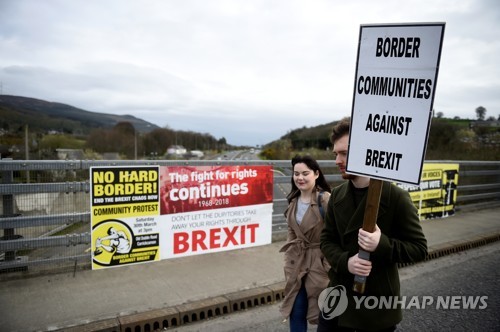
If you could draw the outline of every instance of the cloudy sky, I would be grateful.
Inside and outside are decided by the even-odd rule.
[[[500,110],[500,2],[496,0],[389,0],[385,1],[363,0],[346,1],[330,0],[92,0],[0,0],[0,93],[30,97],[69,104],[89,111],[118,114],[130,114],[163,127],[207,133],[237,145],[264,144],[277,139],[291,129],[328,123],[350,114],[351,110],[359,30],[361,24],[421,22],[445,22],[446,26],[434,108],[448,117],[475,118],[475,109],[480,105],[487,109],[486,116],[499,117]]]

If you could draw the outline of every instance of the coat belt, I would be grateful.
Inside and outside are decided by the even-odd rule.
[[[305,250],[310,249],[320,248],[320,244],[319,242],[315,242],[313,243],[304,241],[301,239],[296,238],[296,239],[286,243],[279,251],[280,252],[286,252],[286,250],[293,245],[297,245],[300,250],[300,255],[302,255],[303,254]]]

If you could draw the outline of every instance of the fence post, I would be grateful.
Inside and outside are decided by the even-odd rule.
[[[18,216],[20,215],[14,212],[14,196],[11,194],[3,194],[2,197],[3,210],[2,213],[1,218],[12,217]],[[17,239],[22,238],[22,235],[15,234],[15,228],[5,228],[4,231],[4,236],[0,237],[0,241],[8,241]],[[13,171],[2,171],[2,184],[9,184],[13,183]],[[16,255],[16,251],[15,250],[11,251],[5,251],[4,262],[10,262],[15,261],[19,258]],[[7,269],[0,264],[0,265],[0,271]],[[27,268],[27,265],[19,268],[21,270]]]

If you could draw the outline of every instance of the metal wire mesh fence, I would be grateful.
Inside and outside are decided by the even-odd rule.
[[[117,161],[16,161],[2,159],[0,163],[1,184],[0,191],[2,198],[0,202],[0,279],[17,278],[34,274],[73,271],[90,268],[91,255],[89,169],[93,166],[129,166],[152,165],[167,166],[188,165],[239,165],[243,164],[260,165],[272,165],[274,169],[273,232],[273,240],[283,239],[286,229],[286,223],[283,213],[287,205],[286,195],[290,190],[291,166],[289,161],[203,161],[163,161],[159,160]],[[454,161],[439,161],[439,163],[460,163],[460,183],[458,187],[457,210],[487,206],[500,201],[500,162]],[[342,181],[333,160],[319,162],[330,184],[335,185]]]

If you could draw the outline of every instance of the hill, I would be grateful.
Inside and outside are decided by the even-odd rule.
[[[4,95],[0,95],[0,128],[7,130],[14,130],[28,124],[30,131],[37,132],[47,132],[51,130],[55,130],[80,135],[88,135],[92,129],[99,128],[110,128],[121,122],[129,122],[140,132],[149,132],[159,127],[156,125],[130,115],[120,115],[92,112],[77,108],[69,105],[32,98],[18,96]]]
[[[285,135],[280,138],[280,140],[289,140],[294,149],[298,150],[312,148],[325,149],[331,147],[330,138],[331,132],[334,125],[337,121],[336,121],[325,124],[322,124],[317,126],[311,127],[304,127],[296,129],[290,131]]]
[[[500,141],[500,122],[495,120],[485,121],[478,121],[466,119],[432,118],[426,153],[426,159],[431,160],[498,160]],[[309,128],[305,127],[292,130],[278,140],[269,143],[263,146],[262,156],[267,159],[274,160],[283,160],[290,159],[295,153],[307,153],[318,159],[326,159],[331,158],[331,146],[330,137],[332,128],[337,121]]]

